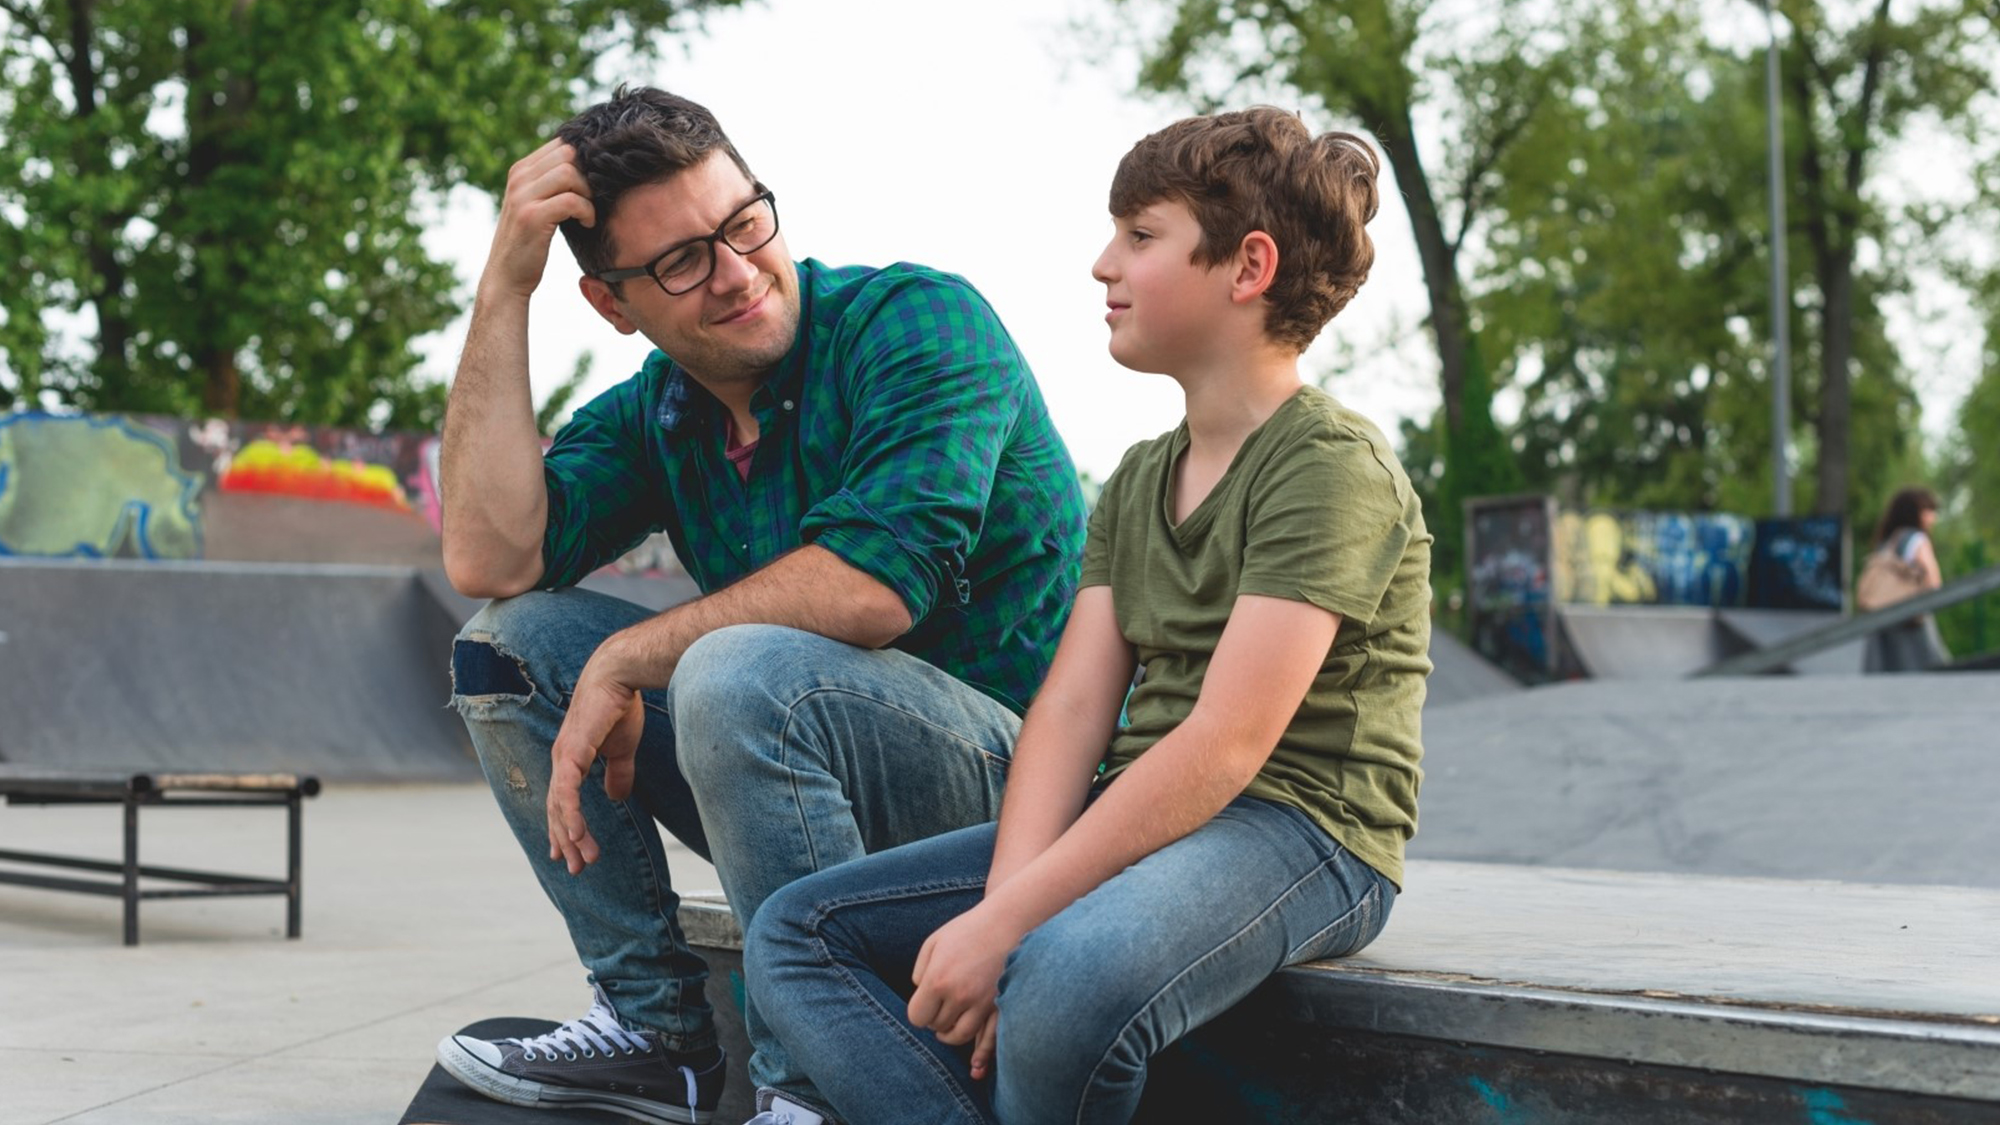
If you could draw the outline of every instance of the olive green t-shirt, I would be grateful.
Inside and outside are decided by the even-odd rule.
[[[1110,585],[1119,628],[1137,652],[1143,671],[1106,757],[1107,782],[1188,717],[1237,596],[1251,594],[1307,602],[1341,616],[1336,638],[1302,704],[1245,794],[1298,807],[1359,858],[1400,886],[1405,842],[1415,833],[1421,757],[1420,718],[1428,672],[1430,536],[1408,477],[1377,427],[1321,391],[1307,386],[1246,439],[1214,489],[1179,526],[1172,524],[1173,469],[1190,442],[1186,425],[1131,449],[1106,485],[1090,521],[1080,585]]]

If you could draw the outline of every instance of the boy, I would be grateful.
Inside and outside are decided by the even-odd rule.
[[[1361,138],[1335,132],[1315,138],[1295,116],[1263,107],[1182,121],[1143,140],[1122,160],[1110,193],[1116,233],[1092,272],[1107,288],[1112,355],[1124,366],[1174,377],[1187,395],[1183,425],[1128,452],[1091,517],[1081,585],[1049,677],[1023,725],[998,825],[970,828],[821,871],[766,899],[749,932],[745,960],[753,997],[799,1072],[760,1094],[760,1122],[811,1125],[836,1114],[848,1122],[1124,1122],[1136,1111],[1150,1055],[1230,1007],[1281,966],[1356,952],[1381,930],[1401,879],[1403,846],[1415,828],[1428,630],[1430,538],[1409,482],[1379,429],[1299,379],[1298,355],[1363,283],[1374,256],[1364,225],[1376,213],[1379,161]]]

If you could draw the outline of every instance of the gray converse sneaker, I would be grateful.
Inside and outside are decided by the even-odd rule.
[[[602,1108],[661,1125],[705,1125],[720,1098],[727,1073],[719,1050],[713,1062],[698,1071],[667,1051],[656,1032],[624,1028],[604,991],[598,987],[590,1012],[541,1036],[487,1041],[459,1034],[440,1041],[436,1056],[444,1069],[466,1085],[496,1100],[522,1106]]]
[[[756,1103],[760,1112],[744,1125],[830,1125],[822,1115],[799,1105],[770,1089],[766,1088],[758,1091]]]

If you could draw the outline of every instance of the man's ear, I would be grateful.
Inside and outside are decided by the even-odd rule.
[[[1253,230],[1244,236],[1233,261],[1233,274],[1230,294],[1232,301],[1240,304],[1260,299],[1275,281],[1279,258],[1279,253],[1273,238],[1263,230]]]
[[[638,328],[625,316],[620,308],[618,299],[612,292],[609,284],[588,276],[579,278],[579,288],[586,301],[609,323],[622,334],[634,334]]]

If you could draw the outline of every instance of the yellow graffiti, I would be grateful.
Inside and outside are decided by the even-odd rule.
[[[1557,600],[1562,603],[1607,606],[1613,604],[1651,603],[1658,595],[1655,579],[1627,549],[1624,530],[1616,516],[1601,511],[1584,515],[1574,512],[1561,512],[1555,527],[1555,587]]]

